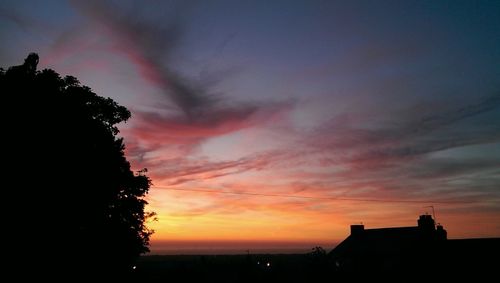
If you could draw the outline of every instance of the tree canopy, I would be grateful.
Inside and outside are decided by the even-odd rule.
[[[0,91],[2,98],[5,145],[4,150],[5,155],[4,162],[14,170],[15,185],[8,189],[4,189],[7,202],[9,206],[7,223],[11,236],[15,241],[18,253],[28,253],[33,255],[32,261],[44,266],[45,270],[54,268],[42,263],[48,257],[58,259],[57,266],[67,271],[82,272],[120,272],[131,269],[134,262],[140,254],[148,251],[149,238],[152,233],[145,225],[146,219],[153,214],[145,212],[146,197],[151,183],[144,170],[133,172],[125,156],[123,139],[117,136],[119,132],[116,124],[127,121],[131,115],[128,110],[111,99],[98,96],[89,87],[81,85],[75,77],[70,76],[62,77],[51,69],[37,71],[38,55],[33,53],[26,58],[24,64],[0,70]]]

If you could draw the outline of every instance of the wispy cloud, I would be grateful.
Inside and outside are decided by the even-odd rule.
[[[133,107],[133,117],[131,125],[122,131],[127,138],[127,154],[137,162],[137,166],[152,164],[153,160],[145,161],[151,156],[157,156],[160,151],[167,156],[169,151],[165,148],[173,148],[179,152],[188,153],[206,140],[251,127],[257,127],[284,117],[293,107],[294,103],[290,101],[280,102],[273,101],[251,102],[232,101],[222,94],[211,94],[210,86],[196,80],[183,77],[177,70],[171,59],[174,52],[182,48],[180,41],[183,33],[183,20],[176,12],[185,11],[184,5],[174,5],[164,18],[161,25],[141,16],[140,12],[131,13],[106,1],[82,1],[74,0],[74,5],[89,21],[97,33],[86,33],[92,39],[83,44],[78,44],[82,39],[72,31],[61,36],[54,47],[55,53],[71,49],[75,44],[87,48],[107,48],[110,52],[122,54],[136,67],[145,82],[161,90],[164,100],[155,106],[153,111],[138,110],[142,107]],[[178,153],[168,157],[174,159]]]
[[[433,114],[433,105],[428,105],[428,114],[407,110],[404,115],[398,116],[398,122],[391,121],[382,116],[378,119],[367,121],[361,117],[351,118],[347,115],[341,115],[315,130],[301,133],[291,132],[290,143],[277,150],[245,157],[241,159],[221,162],[199,159],[193,162],[186,159],[172,160],[172,163],[151,159],[151,165],[161,172],[157,177],[164,185],[180,185],[188,182],[219,178],[254,170],[262,171],[260,177],[272,183],[276,180],[286,183],[288,193],[304,192],[326,196],[336,195],[364,197],[380,197],[390,199],[451,199],[465,196],[460,190],[446,189],[462,186],[452,183],[455,178],[462,179],[477,172],[495,174],[496,156],[486,157],[455,158],[451,156],[438,156],[444,152],[458,150],[474,146],[483,146],[500,142],[499,125],[497,121],[484,121],[484,115],[498,115],[500,108],[497,94],[479,101],[451,106],[439,115]],[[466,196],[475,198],[479,196],[487,197],[490,186],[485,182],[478,181],[475,186],[484,185],[481,189]],[[192,129],[187,137],[182,135],[175,138],[195,138],[203,135]],[[276,179],[270,179],[266,174],[275,175]],[[370,123],[372,127],[365,127],[366,123]],[[158,137],[159,141],[169,137]],[[201,131],[208,136],[212,133]],[[434,190],[437,185],[441,190]]]
[[[358,117],[353,119],[347,115],[334,119],[328,124],[322,126],[313,132],[308,142],[310,146],[333,153],[330,162],[349,163],[358,168],[362,166],[379,165],[396,161],[403,161],[422,156],[430,153],[470,145],[500,142],[499,122],[493,121],[486,121],[467,124],[468,120],[488,113],[498,113],[500,109],[500,95],[496,94],[487,97],[477,102],[474,101],[466,105],[459,105],[446,110],[437,108],[430,104],[425,112],[416,112],[409,108],[403,113],[388,119],[382,114],[378,117],[381,122],[368,120]]]
[[[95,24],[99,26],[102,30],[112,41],[110,46],[114,51],[124,54],[138,69],[142,77],[150,83],[162,89],[165,95],[190,118],[196,118],[200,111],[214,103],[215,99],[200,89],[185,81],[173,69],[169,64],[168,60],[172,52],[178,45],[179,38],[182,33],[181,20],[175,17],[173,13],[163,20],[163,25],[154,24],[138,13],[132,13],[106,1],[82,1],[74,0],[75,7],[91,20]],[[172,9],[180,9],[180,6]]]
[[[265,169],[269,169],[277,163],[286,159],[287,155],[283,152],[277,151],[264,152],[235,160],[223,161],[211,161],[206,159],[200,158],[193,160],[185,158],[169,159],[161,159],[156,162],[155,170],[152,174],[156,182],[155,184],[161,186],[174,186],[188,182],[193,181],[203,182],[207,180],[246,172],[251,171],[259,171]]]

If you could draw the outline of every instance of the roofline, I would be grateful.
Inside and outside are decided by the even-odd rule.
[[[364,229],[364,231],[371,231],[388,230],[405,229],[419,229],[419,227],[417,226],[405,226],[403,227],[394,227],[378,228]]]

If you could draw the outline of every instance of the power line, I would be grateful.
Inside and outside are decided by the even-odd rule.
[[[335,197],[321,197],[305,196],[282,194],[261,193],[247,192],[223,191],[216,190],[198,189],[182,189],[174,188],[156,187],[156,188],[179,191],[199,192],[224,194],[256,196],[273,197],[295,198],[304,199],[333,200],[340,201],[349,201],[372,202],[399,203],[408,203],[427,204],[431,203],[440,204],[447,204],[470,203],[474,203],[475,201],[446,200],[415,200],[393,199],[362,198]]]

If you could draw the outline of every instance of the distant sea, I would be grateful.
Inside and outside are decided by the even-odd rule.
[[[319,246],[326,250],[328,252],[338,243],[293,243],[271,242],[264,242],[260,243],[256,242],[213,242],[207,241],[205,242],[152,242],[150,248],[151,252],[145,255],[218,255],[253,254],[302,254],[311,252],[314,247]]]

